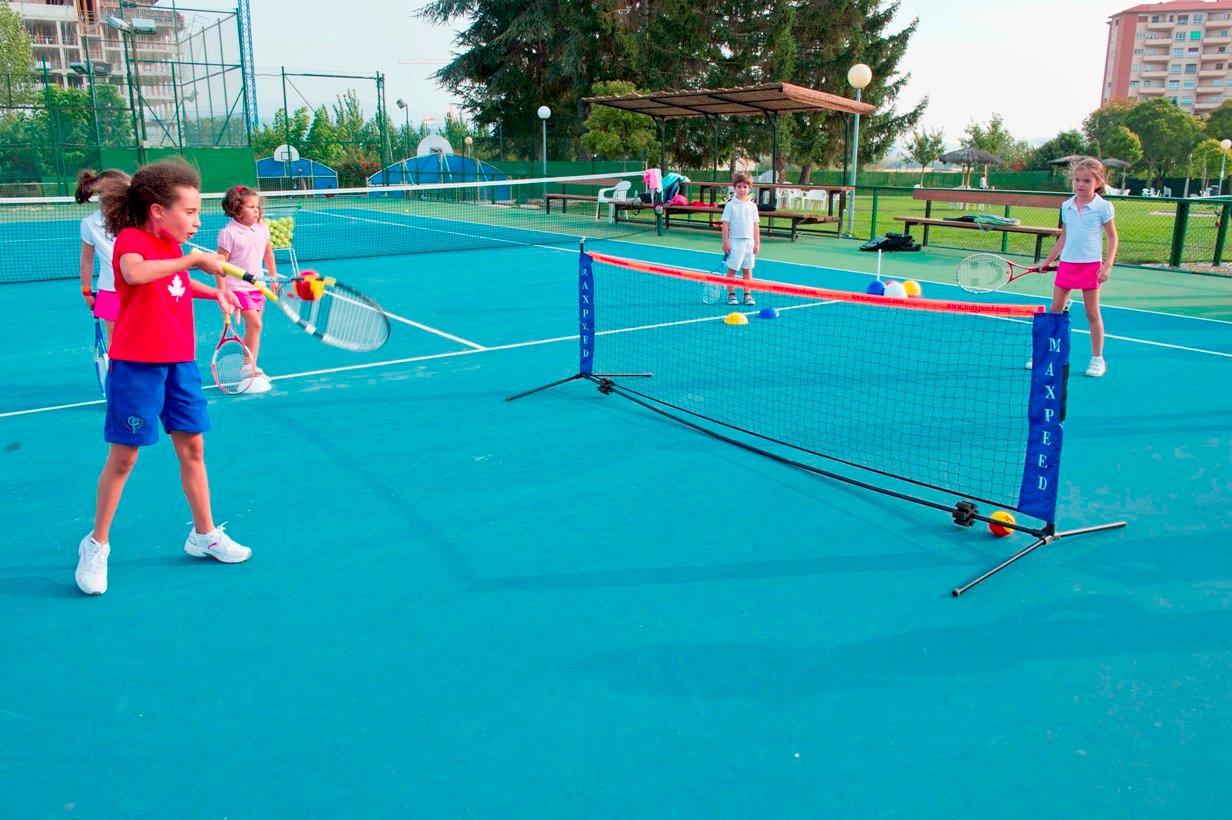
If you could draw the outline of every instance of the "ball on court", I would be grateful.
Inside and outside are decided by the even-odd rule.
[[[885,293],[885,287],[882,282],[875,280],[870,282],[866,288],[866,293],[871,295],[880,296]]]
[[[907,294],[902,283],[891,281],[885,283],[884,295],[893,298],[906,298]]]
[[[907,280],[902,283],[905,292],[908,297],[920,297],[922,294],[922,289],[918,282],[911,280]]]
[[[1014,531],[995,523],[989,522],[988,526],[991,533],[995,536],[999,538],[1010,535]],[[996,521],[1012,524],[1016,522],[1013,515],[1006,511],[999,510],[992,513],[990,517]]]

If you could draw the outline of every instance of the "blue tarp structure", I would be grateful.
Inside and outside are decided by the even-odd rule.
[[[259,187],[263,190],[302,190],[335,189],[339,187],[337,171],[323,164],[303,158],[290,163],[282,163],[270,156],[257,161],[257,175]]]
[[[509,175],[494,166],[472,158],[449,153],[443,154],[433,153],[402,159],[368,178],[369,186],[408,184],[448,183],[509,180]],[[499,186],[491,191],[496,201],[510,198],[512,192],[507,188]]]

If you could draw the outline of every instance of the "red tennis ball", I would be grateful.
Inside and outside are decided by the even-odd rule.
[[[988,526],[991,533],[998,538],[1004,537],[1012,534],[1013,530],[992,522],[989,522]],[[1012,524],[1016,522],[1012,514],[1006,511],[997,510],[990,515],[993,520]]]
[[[310,270],[303,270],[295,283],[295,290],[297,297],[305,301],[313,301],[319,298],[323,290],[320,286],[320,283],[315,281],[318,277],[317,272]]]

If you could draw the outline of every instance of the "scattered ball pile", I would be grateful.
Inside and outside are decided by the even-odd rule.
[[[270,231],[271,243],[274,248],[286,248],[291,247],[294,233],[294,217],[288,217],[273,219],[266,218],[262,220],[268,225]]]

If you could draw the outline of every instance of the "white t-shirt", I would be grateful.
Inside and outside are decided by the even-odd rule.
[[[733,198],[726,203],[721,220],[730,223],[728,236],[729,240],[744,239],[752,239],[755,235],[755,228],[759,222],[759,213],[756,204],[751,198],[743,201]]]
[[[1065,201],[1061,207],[1061,215],[1066,234],[1065,243],[1060,256],[1061,261],[1076,263],[1102,262],[1103,241],[1103,228],[1106,223],[1113,220],[1115,216],[1115,209],[1111,203],[1096,194],[1091,202],[1079,212],[1075,196]]]
[[[113,252],[115,237],[107,232],[101,211],[97,211],[80,221],[80,237],[82,242],[93,246],[99,269],[97,290],[115,291],[113,261]]]

